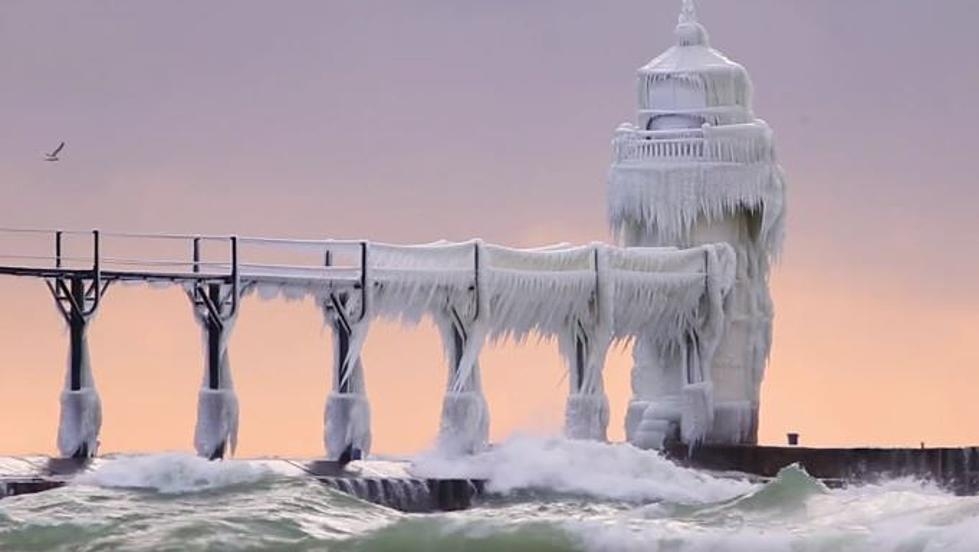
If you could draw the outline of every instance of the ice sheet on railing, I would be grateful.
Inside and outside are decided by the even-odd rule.
[[[682,336],[685,331],[693,327],[698,321],[700,309],[707,294],[706,277],[703,273],[647,273],[617,270],[610,270],[607,277],[612,287],[613,313],[613,334],[618,339],[629,338],[645,331],[652,331],[657,337],[657,341],[664,343],[674,341]]]
[[[550,336],[563,332],[572,318],[588,316],[589,301],[596,290],[595,249],[589,246],[554,248],[518,249],[486,244],[484,251],[483,277],[485,281],[491,315],[491,336],[496,339],[513,338],[520,341],[532,333]]]
[[[476,241],[462,243],[440,242],[424,245],[397,245],[378,243],[370,243],[368,255],[368,271],[372,292],[372,312],[377,315],[394,318],[406,323],[415,323],[425,315],[444,309],[446,304],[464,299],[474,285],[478,254]]]
[[[642,331],[652,331],[661,343],[673,341],[679,338],[683,333],[696,327],[699,334],[705,329],[699,327],[723,315],[723,299],[733,283],[735,268],[734,252],[726,244],[709,244],[683,250],[665,250],[657,248],[634,248],[624,249],[612,248],[608,250],[609,281],[613,287],[612,295],[614,303],[614,332],[617,338],[632,336]]]
[[[607,248],[608,263],[609,269],[618,269],[631,271],[655,273],[703,273],[706,269],[706,257],[712,245],[683,249],[656,247],[633,247],[625,248],[611,247]]]

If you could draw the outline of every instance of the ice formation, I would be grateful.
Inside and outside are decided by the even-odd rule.
[[[564,246],[521,250],[478,242],[442,243],[419,246],[364,243],[360,282],[344,291],[315,289],[334,334],[334,386],[325,411],[325,442],[329,457],[337,458],[349,449],[366,455],[370,446],[369,406],[360,352],[371,321],[379,316],[414,324],[428,315],[439,329],[449,369],[439,434],[440,449],[457,454],[477,452],[486,445],[490,418],[481,386],[478,358],[486,339],[525,339],[532,334],[557,340],[569,367],[571,387],[567,408],[566,431],[572,437],[605,440],[609,409],[601,377],[606,353],[612,342],[648,335],[654,348],[665,351],[683,347],[691,339],[697,354],[691,353],[688,385],[697,389],[710,389],[710,360],[719,340],[724,299],[734,280],[735,262],[733,250],[725,244],[699,246],[685,250],[666,248],[618,248],[601,244],[577,247]],[[690,407],[689,435],[699,438],[712,414],[711,403],[702,401]]]
[[[674,246],[686,248],[703,243],[726,242],[735,248],[737,276],[726,304],[727,323],[713,329],[721,335],[715,351],[692,335],[680,348],[664,348],[656,345],[656,335],[640,335],[634,351],[633,398],[626,418],[628,440],[643,447],[659,447],[679,429],[684,442],[747,443],[756,442],[759,393],[771,341],[772,307],[767,281],[770,263],[778,254],[784,227],[784,177],[775,157],[771,130],[765,122],[755,118],[751,109],[751,82],[745,69],[709,46],[707,32],[697,19],[691,2],[685,2],[676,31],[677,44],[639,70],[639,110],[637,124],[625,123],[617,129],[613,143],[613,161],[610,173],[609,219],[624,246]],[[688,383],[695,378],[681,375],[684,366],[711,365],[712,376],[693,386]],[[705,363],[705,353],[713,359]]]
[[[87,339],[83,338],[82,353],[82,373],[81,388],[72,390],[69,374],[66,378],[65,384],[60,399],[61,407],[57,442],[59,451],[64,457],[91,456],[96,455],[99,443],[98,439],[102,419],[100,398],[94,384],[89,356]]]
[[[95,314],[92,298],[87,293],[77,295],[75,301],[81,300],[75,309],[65,309],[61,311],[71,332],[79,332],[71,339],[77,343],[77,350],[70,350],[66,365],[66,374],[60,400],[60,412],[57,442],[59,452],[65,457],[88,457],[97,454],[102,419],[101,402],[95,386],[90,357],[86,330]],[[72,355],[77,355],[80,368],[77,381],[73,381],[72,372]]]

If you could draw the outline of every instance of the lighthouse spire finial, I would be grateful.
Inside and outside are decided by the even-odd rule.
[[[694,4],[694,0],[682,0],[682,7],[679,19],[679,23],[697,23],[697,18],[696,9]]]

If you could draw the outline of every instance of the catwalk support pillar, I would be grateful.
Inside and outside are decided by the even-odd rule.
[[[481,383],[479,356],[487,336],[488,295],[485,290],[485,279],[482,273],[483,243],[477,240],[472,245],[473,282],[467,296],[448,296],[445,309],[434,318],[440,332],[449,365],[449,372],[445,396],[443,402],[438,441],[440,451],[453,455],[474,453],[483,450],[488,443],[489,414]]]
[[[87,332],[90,323],[96,312],[108,284],[102,281],[99,258],[99,231],[94,231],[93,236],[93,267],[91,271],[80,272],[70,276],[54,278],[46,281],[68,328],[70,338],[67,371],[63,390],[60,399],[61,406],[58,435],[58,450],[63,457],[80,458],[92,457],[97,453],[101,423],[101,404],[95,385],[90,361]],[[61,247],[62,233],[58,232],[55,239],[56,266],[61,269],[62,262]]]
[[[568,366],[570,391],[566,406],[565,425],[565,435],[571,439],[607,441],[607,428],[609,420],[609,404],[604,388],[603,372],[608,350],[612,340],[612,290],[605,278],[607,263],[604,248],[595,245],[593,263],[595,278],[595,290],[590,303],[590,318],[586,320],[574,319],[566,332],[559,337],[559,346]]]
[[[329,459],[350,461],[362,458],[369,453],[371,444],[370,411],[366,388],[361,352],[369,329],[369,322],[361,294],[361,301],[352,300],[347,293],[332,294],[324,303],[324,312],[327,322],[332,328],[334,351],[333,386],[325,407],[324,419],[325,425],[324,444]],[[359,302],[357,315],[351,316],[351,307]]]
[[[437,320],[449,364],[449,373],[446,392],[443,402],[438,441],[439,449],[450,454],[471,454],[484,449],[488,441],[489,419],[487,404],[483,393],[478,358],[485,340],[485,331],[479,317],[466,321],[454,306]]]
[[[228,343],[237,315],[240,296],[237,263],[237,239],[230,238],[232,269],[229,279],[220,281],[198,280],[187,290],[194,308],[195,317],[201,327],[204,347],[205,370],[198,398],[197,420],[195,428],[194,443],[197,454],[208,459],[220,459],[234,452],[237,441],[239,410],[231,374],[228,350]],[[199,242],[195,240],[194,254],[195,262],[199,262]]]
[[[588,333],[582,324],[577,323],[569,336],[561,336],[561,348],[569,368],[570,393],[566,404],[565,427],[566,438],[575,439],[603,441],[607,440],[607,429],[609,418],[609,407],[603,381],[603,368],[610,340],[606,337],[594,332]]]

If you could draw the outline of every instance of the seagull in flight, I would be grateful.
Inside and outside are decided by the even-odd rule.
[[[62,151],[65,146],[65,142],[63,141],[51,152],[45,154],[45,160],[50,162],[54,162],[59,161],[58,154]]]

